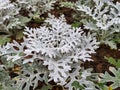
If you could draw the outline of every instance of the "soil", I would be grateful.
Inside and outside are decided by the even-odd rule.
[[[86,61],[84,64],[84,67],[87,68],[94,68],[94,72],[99,73],[104,73],[105,71],[109,71],[109,67],[112,66],[114,66],[107,62],[107,60],[105,59],[105,55],[107,57],[112,57],[116,59],[120,59],[120,51],[116,50],[114,50],[110,49],[110,47],[106,45],[102,45],[97,49],[95,54],[92,54],[92,57],[93,61],[88,61],[90,62]]]

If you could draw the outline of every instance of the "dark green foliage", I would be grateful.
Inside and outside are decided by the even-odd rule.
[[[108,62],[118,68],[120,68],[120,59],[115,59],[112,57],[105,57],[106,60],[108,60]]]

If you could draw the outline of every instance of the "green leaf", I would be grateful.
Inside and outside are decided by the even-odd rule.
[[[116,43],[113,41],[105,41],[104,43],[110,46],[111,49],[117,49],[117,43]]]
[[[39,90],[51,90],[52,89],[52,85],[48,84],[49,85],[45,85]]]
[[[72,27],[76,27],[74,28],[81,26],[83,24],[79,22],[76,22],[72,24]]]
[[[75,81],[72,83],[72,85],[75,90],[79,90],[84,89],[84,86],[80,85],[79,82]]]
[[[105,84],[107,83],[97,83],[97,87],[101,90],[110,90],[108,89],[109,87]]]
[[[3,45],[10,41],[11,39],[7,37],[1,36],[0,37],[0,45]]]
[[[2,84],[0,82],[0,90],[2,90]]]
[[[120,59],[117,60],[111,57],[105,57],[106,61],[107,59],[109,63],[112,64],[118,68],[120,68]]]
[[[16,35],[16,39],[18,40],[22,39],[24,34],[23,35],[23,31],[19,31]]]
[[[116,69],[114,67],[110,67],[109,70],[112,71],[110,72],[114,74],[114,76],[111,75],[107,72],[104,73],[106,74],[100,74],[101,79],[100,83],[104,83],[113,82],[109,88],[115,89],[119,87],[120,87],[120,68]]]

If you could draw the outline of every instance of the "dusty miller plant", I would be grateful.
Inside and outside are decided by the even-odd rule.
[[[57,18],[54,16],[49,14],[49,18],[48,18],[45,20],[46,26],[42,26],[39,28],[32,28],[26,27],[24,31],[24,36],[25,34],[24,41],[20,43],[13,41],[13,43],[7,43],[7,44],[0,47],[1,51],[0,50],[0,55],[7,58],[8,61],[14,61],[12,62],[21,61],[23,62],[23,65],[27,63],[32,62],[34,63],[36,60],[41,62],[42,66],[41,68],[39,64],[39,70],[43,69],[45,70],[43,73],[40,70],[40,74],[38,70],[38,74],[31,74],[31,68],[29,72],[27,71],[25,71],[26,74],[22,76],[29,75],[30,75],[28,79],[26,78],[21,79],[17,81],[17,83],[21,82],[25,82],[27,86],[32,86],[32,84],[36,86],[37,85],[35,82],[38,80],[42,81],[41,80],[39,76],[42,73],[43,75],[47,72],[48,81],[54,80],[54,82],[59,83],[57,84],[63,85],[68,82],[66,82],[66,81],[69,76],[70,72],[73,68],[73,64],[75,67],[74,67],[77,71],[75,72],[79,72],[78,67],[81,63],[82,61],[91,60],[92,60],[90,54],[95,53],[95,49],[97,49],[99,44],[100,43],[96,41],[96,37],[94,36],[94,32],[93,34],[89,33],[85,33],[81,28],[72,28],[72,26],[66,23],[66,21],[63,15],[58,18]],[[34,79],[33,81],[34,77],[36,77],[36,79],[34,83]],[[25,90],[30,87],[24,87],[26,88]],[[26,82],[29,81],[30,81],[31,79],[31,82]]]
[[[0,30],[3,31],[10,31],[12,33],[10,30],[12,30],[13,31],[14,29],[14,32],[18,30],[16,29],[23,29],[23,28],[27,22],[28,22],[34,17],[40,18],[38,17],[42,14],[43,14],[48,11],[52,9],[53,9],[53,3],[57,2],[55,1],[57,0],[17,0],[13,1],[7,0],[0,0],[0,28],[1,28]],[[21,12],[24,12],[22,11],[26,12],[27,15],[22,15]]]
[[[0,78],[1,76],[0,83],[0,89],[3,90],[30,90],[31,87],[34,90],[38,85],[38,81],[44,82],[47,86],[48,84],[47,70],[44,70],[47,68],[43,68],[46,66],[43,66],[41,61],[34,61],[31,65],[30,63],[22,64],[23,63],[19,60],[20,61],[15,61],[14,63],[10,61],[7,61],[6,58],[2,57],[1,59],[2,65],[0,65]],[[9,70],[11,69],[15,70],[13,71],[12,72],[13,75],[11,75],[13,76],[9,75],[11,71]],[[15,68],[15,64],[19,65],[18,66],[18,67]]]
[[[68,24],[66,22],[64,15],[61,15],[58,19],[54,15],[48,14],[49,18],[47,18],[42,26],[38,28],[30,28],[24,25],[32,18],[40,18],[40,14],[41,15],[50,10],[53,9],[52,5],[58,0],[18,0],[11,2],[8,0],[0,0],[0,28],[4,30],[9,30],[17,28],[20,29],[21,26],[25,26],[24,33],[23,41],[19,43],[14,40],[10,43],[5,43],[0,46],[0,55],[1,59],[0,70],[0,77],[4,77],[0,79],[0,90],[30,90],[31,87],[34,90],[38,86],[38,82],[44,82],[45,85],[49,85],[49,82],[53,80],[57,84],[63,85],[70,90],[74,88],[78,90],[78,89],[85,90],[98,90],[97,85],[91,80],[89,78],[92,74],[90,69],[86,70],[80,71],[82,69],[80,66],[83,61],[88,61],[92,60],[90,54],[95,53],[95,49],[97,49],[99,44],[96,39],[96,36],[100,42],[108,44],[113,48],[116,48],[115,43],[113,42],[113,38],[116,37],[119,39],[120,26],[120,3],[114,3],[109,0],[108,1],[104,0],[90,0],[86,1],[80,0],[76,4],[71,3],[67,3],[68,6],[81,12],[81,16],[87,17],[89,18],[82,18],[81,22],[83,23],[84,29],[89,29],[91,32],[86,32],[80,27],[75,28]],[[114,69],[111,70],[116,77],[114,78],[108,74],[101,75],[102,78],[106,78],[105,80],[101,80],[101,83],[108,82],[109,77],[110,79],[111,77],[114,83],[111,87],[116,88],[119,86],[119,73]],[[12,68],[12,70],[16,64],[19,68],[16,76],[12,77],[9,75],[10,71],[9,69]],[[20,10],[24,10],[28,12],[28,15],[20,15]],[[119,41],[115,39],[114,41]],[[108,78],[105,76],[109,76]]]
[[[57,0],[18,0],[15,2],[19,5],[17,6],[20,7],[22,9],[27,11],[28,12],[28,16],[32,17],[34,20],[34,17],[39,18],[41,17],[38,17],[46,12],[52,10],[50,9],[55,9],[53,8],[54,4]]]
[[[82,68],[80,68],[79,66],[75,68],[77,69],[72,73],[69,74],[70,80],[65,86],[66,87],[68,87],[68,90],[75,90],[73,89],[78,90],[99,90],[96,88],[96,84],[92,81],[92,77],[93,73],[91,73],[92,69],[88,69],[86,70]],[[96,81],[98,80],[97,75],[97,73],[94,77],[95,80],[96,78],[95,82]],[[73,66],[74,68],[74,65]]]
[[[22,26],[25,26],[25,23],[31,20],[26,17],[21,15],[20,15],[19,11],[20,13],[20,7],[18,7],[18,6],[14,1],[12,4],[10,0],[4,0],[6,1],[0,0],[0,27],[1,29],[0,30],[3,31],[9,31],[15,29],[21,29]]]
[[[119,86],[120,88],[120,68],[116,69],[114,67],[110,67],[109,69],[112,73],[114,75],[112,75],[107,72],[106,72],[103,74],[104,73],[100,74],[101,79],[100,82],[103,83],[112,82],[111,87],[114,89],[118,88]]]
[[[39,11],[41,15],[42,14],[45,12],[51,10],[49,9],[53,9],[52,4],[56,2],[58,0],[43,0],[45,1],[41,0],[35,0],[37,1],[31,0],[19,0],[15,1],[20,5],[21,8],[25,8],[34,12],[35,12]],[[27,6],[27,7],[26,8],[26,6]]]
[[[10,3],[10,1],[8,0],[0,0],[0,26],[2,29],[3,30],[8,30],[7,23],[8,25],[8,21],[11,22],[10,19],[13,19],[15,14],[16,15],[17,15],[19,11],[18,11],[17,7],[16,10],[14,4]],[[16,25],[21,22],[17,21],[16,24]],[[17,20],[16,18],[15,20]],[[12,28],[12,25],[11,26]]]
[[[71,3],[67,2],[61,3],[62,5],[60,6],[66,6],[71,7],[71,8],[80,12],[82,13],[79,14],[80,18],[78,18],[81,24],[82,22],[85,30],[86,29],[87,29],[91,31],[92,32],[96,32],[96,36],[97,36],[99,41],[102,43],[107,44],[113,49],[117,49],[116,44],[116,43],[120,43],[118,42],[114,41],[113,38],[117,38],[115,39],[118,41],[117,39],[119,39],[116,37],[120,35],[120,27],[119,29],[120,21],[120,4],[119,2],[113,3],[112,0],[86,0],[88,1],[81,0],[77,0],[79,1],[75,3]],[[117,34],[117,35],[115,34],[116,32]]]

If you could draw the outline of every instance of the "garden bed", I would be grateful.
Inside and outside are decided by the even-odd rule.
[[[104,8],[108,6],[111,11],[106,11],[101,17],[110,13],[114,11],[110,8],[116,8],[113,17],[116,15],[115,19],[119,20],[109,25],[108,23],[111,19],[112,15],[108,20],[106,25],[102,21],[103,25],[98,21],[102,19],[100,18],[96,16],[100,16],[93,11],[98,7],[93,7],[91,13],[85,11],[90,9],[83,10],[87,7],[83,7],[72,5],[78,0],[55,0],[56,2],[52,4],[52,9],[47,8],[45,12],[43,11],[44,7],[40,7],[35,11],[28,11],[34,8],[30,7],[28,10],[24,5],[21,7],[22,4],[28,5],[24,2],[20,4],[20,0],[12,0],[8,3],[7,0],[6,1],[8,4],[15,3],[18,9],[20,9],[18,14],[13,15],[8,11],[5,9],[7,13],[11,15],[10,21],[8,17],[2,17],[1,13],[0,21],[3,22],[0,26],[0,33],[1,37],[0,45],[1,43],[0,50],[0,55],[1,59],[0,64],[0,74],[2,79],[0,79],[0,90],[14,90],[12,89],[19,90],[71,90],[72,86],[75,88],[72,90],[93,90],[85,88],[94,88],[94,90],[120,90],[120,85],[116,85],[117,88],[113,89],[112,84],[118,82],[114,81],[112,82],[106,80],[106,77],[100,74],[109,75],[113,80],[113,77],[117,78],[120,83],[120,77],[115,77],[116,73],[120,75],[119,69],[120,67],[120,29],[119,25],[120,15],[117,16],[118,12],[120,13],[114,5],[119,4],[117,7],[120,7],[120,6],[119,0],[116,0],[108,4],[106,1],[102,0],[103,4],[104,4],[98,13],[104,11]],[[62,27],[68,29],[68,30],[69,36],[63,28],[65,35],[62,31],[58,34],[55,30],[63,30]],[[67,34],[70,41],[58,41],[63,37],[67,38]],[[53,63],[56,63],[53,65],[58,65],[58,73],[55,72],[55,67],[52,67]],[[1,10],[5,8],[0,4],[0,9],[4,16],[5,13]],[[68,48],[63,48],[63,46],[71,44],[69,42],[73,43],[70,47],[66,46]],[[89,3],[85,4],[84,1],[80,0],[83,4],[92,7]],[[19,19],[21,20],[20,24],[16,22],[14,25],[14,22]],[[37,2],[35,5],[32,2],[31,6],[37,6]],[[60,29],[56,28],[58,24],[61,26]],[[74,61],[74,57],[71,58],[72,55],[76,55],[75,60]],[[74,72],[78,74],[80,73],[80,75],[74,76]],[[111,33],[113,29],[117,29],[112,34]],[[91,85],[96,85],[93,87],[89,86],[87,82]],[[80,42],[77,38],[82,38],[80,44]],[[44,2],[40,1],[45,8]],[[39,47],[40,42],[44,44]],[[85,83],[81,84],[85,78]],[[68,1],[73,3],[64,3]],[[94,29],[98,29],[100,31],[92,30]],[[53,37],[51,35],[54,33],[56,33]],[[51,45],[57,42],[57,45]],[[54,36],[57,34],[61,37]],[[53,38],[53,41],[50,42],[51,38]],[[54,77],[54,74],[59,74],[58,75]],[[111,40],[107,43],[107,38],[109,38],[108,41]],[[79,54],[84,57],[77,56]],[[70,81],[71,85],[67,85]],[[69,60],[70,57],[70,62],[64,60]],[[95,77],[90,77],[95,74]],[[97,14],[92,16],[93,13]],[[98,24],[92,25],[97,22]],[[70,34],[73,38],[69,37]],[[108,32],[110,28],[111,32]],[[70,30],[76,30],[72,32]],[[50,50],[46,50],[47,47]],[[73,78],[74,82],[71,82]],[[87,26],[88,22],[90,24]],[[110,33],[109,36],[106,35]],[[83,41],[83,46],[81,45]],[[76,52],[78,48],[78,53]],[[111,66],[113,68],[110,70]],[[89,70],[91,68],[94,70]],[[90,18],[94,17],[95,19]],[[15,13],[13,9],[13,13]],[[84,55],[83,53],[87,53]],[[39,9],[41,12],[40,14]],[[93,5],[95,1],[94,0]],[[108,74],[105,73],[108,72]],[[15,21],[14,20],[15,17]]]

